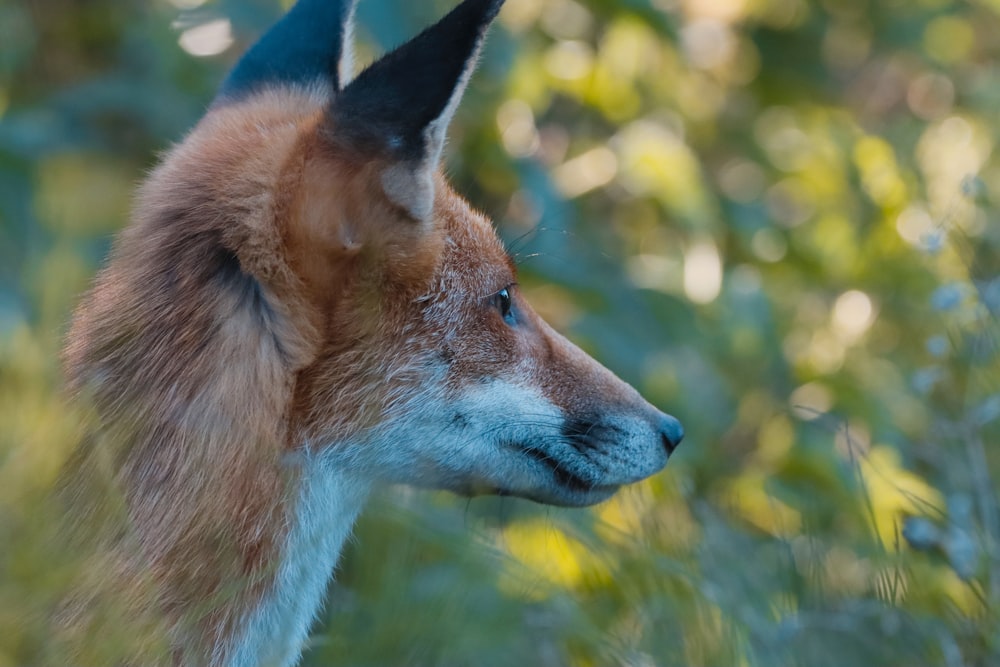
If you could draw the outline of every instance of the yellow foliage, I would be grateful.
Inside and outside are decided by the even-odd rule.
[[[939,61],[945,63],[955,63],[966,59],[975,45],[975,34],[972,27],[967,21],[951,16],[943,16],[934,20],[927,26],[924,36],[924,42],[927,53]]]
[[[795,433],[794,428],[787,416],[780,414],[770,419],[762,425],[758,432],[758,446],[756,452],[756,459],[762,464],[769,467],[783,460],[794,444]]]
[[[907,188],[900,175],[893,148],[886,140],[877,137],[865,136],[856,143],[854,151],[854,160],[861,173],[863,187],[874,202],[885,208],[899,208],[907,202]]]
[[[844,216],[836,213],[822,214],[809,229],[810,240],[816,252],[820,254],[829,270],[842,274],[849,272],[857,260],[859,252],[859,245],[857,241],[857,232],[854,224]]]
[[[944,502],[940,493],[917,475],[902,468],[899,452],[895,448],[884,445],[877,445],[858,463],[871,501],[877,534],[887,548],[894,548],[901,525],[902,517],[907,514],[927,515],[929,508],[943,508]]]
[[[747,473],[733,480],[728,487],[727,499],[730,505],[745,519],[762,530],[774,535],[788,537],[798,534],[801,526],[801,516],[799,512],[768,493],[765,489],[766,480],[764,475],[757,471],[747,471]]]
[[[589,92],[588,99],[611,119],[621,122],[635,116],[641,108],[642,100],[637,90],[636,79],[649,72],[655,72],[658,76],[662,76],[659,40],[648,28],[634,21],[617,21],[610,27],[600,45]]]
[[[534,517],[507,527],[500,536],[500,543],[517,562],[532,573],[534,581],[524,582],[522,568],[516,566],[508,569],[501,580],[501,586],[509,592],[541,599],[547,597],[554,588],[573,589],[587,579],[610,581],[610,571],[607,565],[581,543],[568,535],[549,520]]]
[[[616,138],[622,182],[634,194],[646,194],[654,196],[670,209],[683,215],[697,219],[708,217],[708,204],[703,185],[699,164],[694,154],[681,138],[664,125],[650,120],[638,120],[623,128]]]
[[[602,536],[611,541],[619,543],[626,543],[629,537],[638,534],[642,528],[643,517],[656,503],[650,484],[646,482],[637,485],[626,492],[618,494],[608,501],[599,506],[595,511],[601,522],[598,528]]]

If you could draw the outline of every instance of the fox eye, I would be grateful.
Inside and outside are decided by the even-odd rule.
[[[504,320],[510,324],[514,323],[513,315],[511,311],[512,305],[512,300],[509,288],[504,288],[497,293],[494,297],[494,304]]]

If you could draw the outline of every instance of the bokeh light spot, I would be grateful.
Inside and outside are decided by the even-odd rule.
[[[540,148],[540,140],[532,110],[525,102],[517,99],[511,99],[504,103],[497,112],[497,124],[500,131],[503,144],[508,153],[513,157],[525,157],[533,154]]]
[[[554,170],[553,177],[556,186],[563,195],[569,198],[573,198],[610,183],[616,176],[618,169],[618,161],[614,153],[604,145],[590,150],[568,161]]]
[[[876,312],[871,298],[863,292],[856,290],[851,290],[841,295],[837,300],[833,308],[832,319],[834,329],[845,342],[853,342],[863,335],[871,327],[875,320]]]
[[[697,242],[690,246],[685,254],[684,269],[684,292],[692,302],[699,304],[706,304],[715,300],[720,295],[722,284],[722,261],[717,247],[713,241],[706,239]]]
[[[794,390],[789,398],[789,406],[796,417],[806,421],[813,421],[825,415],[831,408],[833,404],[833,394],[827,386],[818,382],[812,382],[803,385]]]
[[[581,79],[588,75],[592,69],[594,57],[593,49],[586,43],[579,41],[563,41],[558,43],[550,49],[545,58],[545,66],[549,74],[557,79],[568,80],[576,80]]]
[[[188,53],[197,57],[206,57],[220,54],[227,50],[234,42],[231,23],[228,19],[217,19],[185,30],[179,37],[179,45]]]

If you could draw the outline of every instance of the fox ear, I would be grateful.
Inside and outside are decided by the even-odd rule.
[[[318,82],[330,83],[336,92],[351,75],[353,64],[352,33],[355,0],[299,0],[292,9],[264,35],[238,62],[220,88],[216,103],[237,101],[268,85],[295,84],[307,85]]]
[[[363,153],[388,157],[392,164],[383,175],[382,184],[388,197],[418,220],[426,220],[432,211],[434,196],[434,178],[445,140],[446,131],[474,68],[488,27],[505,0],[465,0],[444,18],[412,40],[384,56],[357,76],[337,97],[331,107],[329,117],[335,142]]]

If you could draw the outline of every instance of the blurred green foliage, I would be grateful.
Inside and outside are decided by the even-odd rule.
[[[452,131],[448,169],[460,191],[492,215],[518,258],[527,296],[549,320],[687,425],[688,438],[666,472],[592,511],[551,510],[508,499],[474,500],[399,490],[373,503],[344,557],[307,665],[635,665],[1000,665],[1000,517],[995,480],[1000,476],[1000,163],[994,150],[1000,138],[1000,2],[991,0],[509,0]],[[198,121],[228,65],[283,9],[277,0],[31,0],[4,0],[0,5],[0,545],[0,665],[39,664],[47,640],[35,622],[50,612],[65,578],[68,555],[46,552],[50,522],[41,500],[74,443],[74,420],[59,397],[58,348],[69,314],[128,215],[130,192],[161,151]],[[362,0],[359,10],[362,61],[403,40],[451,6],[447,1]]]

